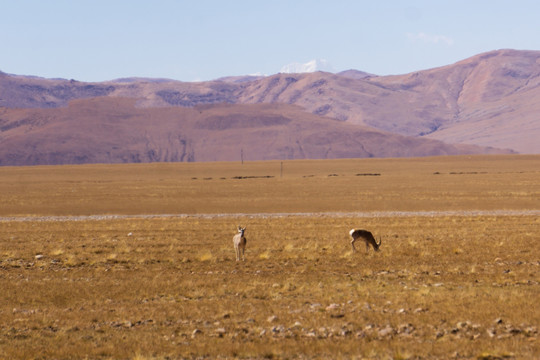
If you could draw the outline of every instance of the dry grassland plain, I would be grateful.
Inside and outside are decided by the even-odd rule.
[[[470,359],[540,358],[540,235],[540,156],[476,156],[409,159],[379,159],[271,162],[5,167],[0,169],[0,357],[4,359],[158,359],[198,358],[301,359]],[[348,231],[353,228],[366,228],[382,239],[381,251],[366,253],[362,243],[352,253]],[[236,262],[232,240],[237,225],[247,226],[246,262]]]

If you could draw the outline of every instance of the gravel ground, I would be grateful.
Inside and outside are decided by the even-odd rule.
[[[129,215],[92,215],[70,216],[24,216],[0,217],[0,222],[58,222],[81,221],[98,221],[109,220],[132,219],[173,218],[201,218],[205,219],[220,218],[236,218],[240,217],[255,218],[307,217],[359,217],[363,218],[392,217],[433,217],[456,216],[540,216],[540,210],[502,210],[461,210],[439,211],[390,211],[368,212],[328,212],[288,213],[235,213],[213,214],[151,214]]]

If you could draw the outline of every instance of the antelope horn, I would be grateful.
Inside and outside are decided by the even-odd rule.
[[[379,238],[379,244],[378,242],[377,246],[380,246],[382,242],[382,240],[380,236]]]

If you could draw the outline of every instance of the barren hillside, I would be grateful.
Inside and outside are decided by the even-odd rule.
[[[387,133],[310,114],[296,106],[281,104],[231,105],[224,104],[189,107],[136,108],[136,99],[102,97],[71,101],[67,107],[44,109],[4,109],[0,111],[0,165],[66,164],[183,161],[240,161],[242,153],[244,160],[357,158],[366,157],[396,157],[499,152],[495,150],[472,146],[457,146],[445,144],[437,140],[420,139]]]
[[[321,72],[300,74],[278,74],[271,76],[226,77],[216,81],[189,83],[165,79],[132,78],[96,83],[0,74],[0,164],[62,162],[183,161],[231,160],[239,157],[238,134],[242,134],[241,146],[253,159],[282,158],[324,158],[374,156],[415,156],[472,152],[493,152],[495,148],[524,153],[540,153],[540,65],[540,51],[499,50],[475,56],[448,66],[395,76],[377,76],[354,70],[334,74]],[[60,133],[67,139],[77,138],[77,131],[87,126],[89,143],[58,140]],[[226,129],[218,131],[208,125],[208,108]],[[287,118],[287,122],[268,125],[265,119],[269,116]],[[131,143],[102,130],[112,128],[119,136],[128,133]],[[103,155],[102,148],[93,149],[94,143],[107,144],[110,155]],[[274,104],[274,107],[254,107],[249,104]],[[446,144],[469,144],[481,147],[454,146]],[[206,111],[194,116],[205,105]],[[376,147],[365,146],[372,142],[376,143]],[[374,141],[379,135],[385,140]],[[37,151],[46,145],[47,151]],[[443,142],[422,141],[429,139]]]
[[[451,143],[466,143],[514,149],[523,153],[540,153],[540,120],[539,112],[540,96],[540,51],[521,51],[505,50],[482,54],[449,66],[397,76],[367,76],[359,79],[326,73],[296,74],[280,74],[251,83],[240,91],[238,98],[241,103],[275,102],[296,104],[315,114],[324,115],[352,123],[370,126],[377,129],[416,137],[427,136]]]

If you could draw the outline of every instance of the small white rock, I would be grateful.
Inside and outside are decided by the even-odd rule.
[[[392,327],[388,326],[378,331],[378,335],[381,337],[385,337],[393,334],[394,330]]]
[[[327,311],[337,309],[340,307],[339,304],[334,303],[329,305],[326,308]]]

